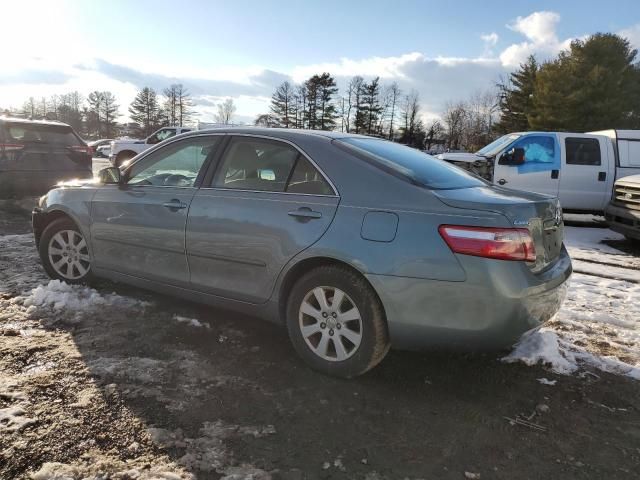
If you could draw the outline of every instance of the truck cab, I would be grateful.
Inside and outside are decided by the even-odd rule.
[[[133,139],[125,139],[115,140],[111,142],[111,149],[109,158],[113,166],[119,167],[143,151],[160,142],[179,134],[191,131],[191,128],[172,126],[174,127],[164,127],[159,129],[143,140]]]
[[[637,154],[625,157],[622,166],[619,158],[615,131],[587,133],[547,132],[522,132],[505,135],[473,154],[441,154],[439,158],[464,166],[496,184],[515,189],[547,194],[559,198],[565,211],[602,213],[611,198],[614,181],[622,176],[640,173],[640,148]],[[640,146],[640,135],[638,135],[638,146]]]

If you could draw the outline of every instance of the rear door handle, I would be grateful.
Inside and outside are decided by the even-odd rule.
[[[598,181],[606,181],[606,172],[599,172],[598,175]]]
[[[314,211],[307,207],[302,207],[298,209],[288,212],[288,215],[294,217],[304,219],[304,218],[309,219],[318,219],[322,217],[322,213],[320,212]]]
[[[554,179],[558,179],[559,177],[559,170],[555,169],[551,170],[551,178]]]
[[[509,183],[504,179],[499,179],[497,183],[500,185],[505,185],[503,184]]]
[[[163,203],[163,206],[171,210],[176,210],[183,209],[187,208],[187,204],[186,204],[182,202],[177,199],[172,199],[171,201]]]

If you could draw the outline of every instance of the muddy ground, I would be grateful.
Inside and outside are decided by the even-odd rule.
[[[640,477],[640,383],[626,377],[585,370],[573,376],[556,375],[543,368],[501,363],[501,352],[479,355],[433,352],[421,353],[391,352],[379,367],[354,381],[337,380],[311,371],[297,358],[282,328],[258,320],[104,282],[96,290],[56,287],[67,302],[62,306],[25,296],[30,289],[48,282],[38,263],[31,237],[27,218],[22,213],[0,211],[0,353],[0,479],[153,478],[246,479],[547,479],[554,478],[631,479]],[[541,384],[539,378],[558,381],[555,385]],[[528,418],[527,426],[512,421]]]

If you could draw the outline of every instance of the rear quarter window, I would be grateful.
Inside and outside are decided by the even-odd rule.
[[[416,149],[384,140],[369,138],[350,137],[334,140],[339,144],[345,145],[366,158],[369,162],[390,173],[430,189],[452,189],[476,187],[488,185],[484,181],[460,168],[433,157]]]
[[[82,142],[69,126],[63,125],[48,125],[21,123],[6,123],[4,130],[5,141],[19,143],[30,143],[28,142],[55,144],[69,146],[82,145]]]

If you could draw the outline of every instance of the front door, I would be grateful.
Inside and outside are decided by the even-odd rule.
[[[560,183],[560,148],[554,134],[536,134],[522,136],[506,149],[522,148],[525,154],[523,163],[519,165],[508,165],[500,162],[504,154],[498,157],[494,173],[494,183],[510,188],[545,194],[557,197]]]
[[[203,166],[221,140],[221,135],[191,138],[173,142],[140,159],[125,172],[125,184],[120,186],[104,186],[99,188],[92,202],[91,239],[96,267],[178,286],[188,286],[189,274],[185,251],[185,230],[188,210],[196,190],[196,183]]]
[[[253,303],[264,303],[271,295],[276,280],[283,267],[294,256],[317,241],[327,229],[333,219],[339,200],[336,191],[309,159],[288,143],[251,136],[236,136],[230,141],[211,184],[199,190],[192,201],[187,228],[186,244],[192,287],[198,290],[227,298]]]
[[[570,134],[563,139],[564,147],[563,163],[561,173],[559,198],[564,209],[581,210],[602,210],[610,193],[607,186],[611,184],[607,181],[608,159],[604,143],[595,138],[584,135]]]

